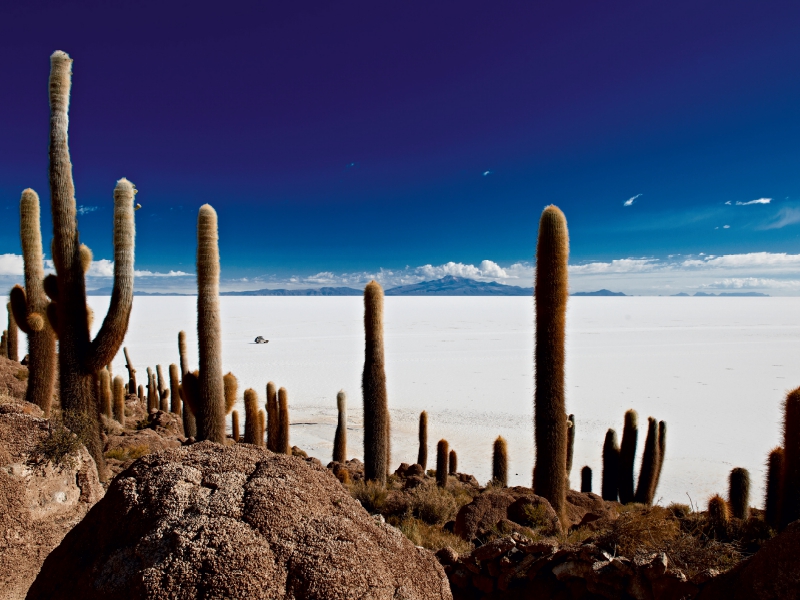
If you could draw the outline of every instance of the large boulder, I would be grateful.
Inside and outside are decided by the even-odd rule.
[[[251,445],[226,446],[205,442],[142,457],[114,480],[105,497],[47,558],[40,574],[29,591],[28,599],[225,598],[316,599],[365,598],[448,599],[452,597],[444,571],[432,553],[414,546],[400,531],[373,519],[326,469],[300,458],[271,453]]]
[[[545,499],[538,497],[530,488],[516,487],[510,488],[492,489],[474,498],[472,502],[462,507],[459,511],[455,520],[454,533],[467,541],[471,541],[486,534],[501,521],[505,519],[514,520],[509,514],[509,508],[521,499],[526,498],[546,504],[552,514],[556,515]]]
[[[42,415],[39,407],[22,401],[0,405],[0,596],[8,600],[23,599],[47,556],[103,495],[94,462],[84,447],[80,445],[57,466],[42,457],[40,444],[49,437],[49,421],[33,415]]]
[[[27,387],[27,383],[28,371],[27,367],[17,362],[0,355],[0,397],[8,396],[12,398],[20,399],[24,399]],[[7,401],[4,397],[3,402]]]

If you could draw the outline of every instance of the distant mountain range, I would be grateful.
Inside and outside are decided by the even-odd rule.
[[[603,296],[607,297],[614,296],[628,296],[621,292],[613,292],[606,289],[602,289],[597,291],[591,292],[577,292],[570,295],[575,296]]]
[[[755,292],[738,292],[713,294],[713,293],[696,292],[692,297],[769,297],[769,295],[767,294]],[[690,297],[690,294],[683,292],[671,296],[674,297]]]
[[[320,288],[298,289],[289,290],[285,289],[268,289],[244,291],[221,292],[220,296],[359,296],[363,295],[363,290],[346,287],[324,287]]]

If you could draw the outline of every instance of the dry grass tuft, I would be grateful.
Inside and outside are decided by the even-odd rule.
[[[388,522],[396,527],[417,546],[421,546],[434,552],[448,546],[461,555],[471,552],[473,546],[459,537],[434,525],[430,525],[421,520],[411,517],[400,518],[392,517]]]
[[[365,481],[361,480],[350,485],[350,492],[351,496],[360,502],[366,511],[372,514],[380,512],[385,505],[388,496],[388,492],[384,486],[374,481]]]
[[[106,458],[115,459],[124,462],[137,459],[151,452],[149,446],[145,445],[138,445],[125,448],[118,448],[110,450],[105,453]]]

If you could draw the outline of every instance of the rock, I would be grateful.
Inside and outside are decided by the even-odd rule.
[[[459,557],[458,553],[448,546],[447,546],[437,551],[435,555],[441,564],[447,566],[457,564]]]
[[[416,476],[411,476],[405,479],[403,489],[406,490],[414,489],[414,488],[425,485],[427,482],[426,478],[422,476],[418,476],[414,475]]]
[[[157,410],[150,413],[149,418],[149,423],[148,428],[153,430],[161,436],[183,438],[183,426],[181,416],[170,412],[165,412]]]
[[[526,495],[519,498],[512,504],[508,508],[508,518],[512,521],[524,526],[543,529],[546,533],[551,534],[558,531],[559,523],[558,517],[549,502],[544,498],[531,493],[530,495]]]
[[[740,563],[728,572],[713,579],[704,587],[699,595],[697,600],[715,600],[719,599],[740,600],[748,599],[755,600],[764,600],[770,598],[791,599],[800,599],[800,540],[800,521],[795,521],[781,533],[765,543],[759,551],[750,558]]]
[[[473,558],[479,561],[486,561],[494,559],[506,553],[517,545],[511,537],[504,537],[490,542],[475,549],[472,553]]]
[[[244,444],[225,446],[203,442],[142,457],[113,481],[106,496],[48,557],[28,596],[29,600],[69,598],[123,600],[137,598],[368,598],[448,599],[452,597],[443,569],[431,552],[417,548],[393,526],[377,524],[326,469],[296,458]]]
[[[257,344],[265,344],[269,342],[270,341],[261,336],[257,336],[254,341]]]
[[[95,463],[82,445],[71,458],[71,464],[56,466],[51,463],[37,463],[35,449],[38,444],[49,437],[49,421],[30,415],[40,409],[30,404],[21,402],[13,405],[5,404],[0,412],[0,594],[4,599],[13,600],[25,598],[28,588],[36,577],[45,558],[103,495],[103,490],[99,482]]]
[[[18,400],[24,400],[27,387],[28,368],[3,356],[0,356],[0,397],[9,396]],[[8,400],[4,398],[3,402],[7,404]]]
[[[420,464],[414,464],[410,465],[406,471],[406,477],[414,477],[412,476],[421,477],[425,477],[425,471]]]
[[[592,493],[583,493],[572,490],[568,490],[567,495],[566,515],[570,525],[584,525],[600,519],[613,520],[617,519],[617,511],[612,507],[617,503],[606,502],[599,495]]]
[[[509,518],[508,509],[517,499],[524,497],[532,497],[539,498],[529,488],[515,487],[505,489],[488,491],[478,496],[469,504],[462,507],[459,511],[456,518],[455,534],[466,540],[470,541],[483,534],[503,519]]]

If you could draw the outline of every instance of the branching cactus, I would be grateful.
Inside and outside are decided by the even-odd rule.
[[[55,334],[46,317],[48,302],[44,289],[44,270],[41,229],[40,224],[40,206],[38,194],[30,189],[25,189],[20,200],[20,234],[24,265],[25,287],[15,286],[10,292],[10,301],[17,326],[27,335],[28,345],[28,362],[29,376],[25,400],[37,405],[43,410],[45,417],[49,418],[54,389],[56,373],[56,339]]]
[[[347,435],[347,418],[346,395],[344,390],[340,390],[337,395],[337,407],[338,417],[337,426],[334,439],[333,454],[333,462],[346,463]]]
[[[656,419],[648,417],[648,431],[642,456],[638,485],[636,490],[635,497],[636,502],[648,505],[652,505],[654,499],[656,488],[656,478],[658,473],[659,461],[659,456],[658,423]]]
[[[565,368],[565,334],[568,293],[568,265],[569,243],[566,218],[560,209],[552,205],[545,208],[540,219],[536,255],[535,292],[535,387],[534,410],[534,437],[536,456],[533,478],[533,490],[548,500],[561,521],[565,523],[567,481],[565,475],[565,467],[567,463],[567,431],[564,388]]]
[[[239,418],[238,411],[234,410],[231,412],[232,430],[232,436],[234,441],[238,443],[240,439]]]
[[[7,339],[7,358],[8,358],[14,361],[19,361],[18,342],[18,329],[12,309],[11,303],[8,301],[7,306],[8,320]]]
[[[125,425],[125,399],[126,389],[124,379],[120,376],[115,376],[113,382],[113,417],[124,427]]]
[[[783,441],[783,464],[781,482],[781,494],[779,528],[783,529],[794,521],[800,519],[800,388],[797,388],[788,393],[784,404]]]
[[[279,426],[276,452],[291,455],[292,453],[290,443],[290,434],[289,429],[290,423],[289,419],[288,398],[287,390],[283,387],[278,390],[279,418]]]
[[[100,412],[108,418],[113,418],[112,407],[112,398],[111,379],[109,371],[104,368],[99,371],[98,376],[100,403]]]
[[[220,256],[219,258],[217,213],[209,204],[201,206],[198,214],[197,275],[198,296],[197,303],[197,319],[199,354],[199,402],[195,413],[198,441],[207,440],[223,444],[225,440],[225,400],[222,367],[221,319],[219,301]]]
[[[615,430],[609,429],[606,434],[603,447],[602,460],[603,464],[601,490],[603,500],[612,501],[618,501],[618,487],[619,469],[620,451]]]
[[[258,418],[259,408],[257,392],[249,387],[244,393],[245,424],[244,429],[244,443],[257,444],[260,431],[259,416]]]
[[[731,511],[733,517],[740,519],[747,519],[749,515],[750,485],[750,479],[749,472],[743,468],[735,468],[731,470],[729,477],[729,503]]]
[[[364,459],[365,479],[385,485],[389,462],[389,448],[390,426],[386,383],[383,326],[383,309],[384,297],[382,287],[374,280],[368,283],[364,292],[365,358],[362,379],[362,388],[364,407]]]
[[[232,411],[237,399],[238,391],[238,379],[230,372],[223,376],[223,384],[225,400],[225,414],[227,415]]]
[[[592,493],[592,469],[588,466],[584,466],[581,471],[581,493]]]
[[[266,389],[267,437],[267,448],[273,452],[277,452],[278,439],[279,435],[279,410],[277,396],[277,389],[275,384],[271,381],[267,383]]]
[[[131,359],[130,359],[127,347],[123,348],[124,355],[126,362],[126,367],[128,371],[129,376],[128,389],[130,394],[137,394],[136,370],[133,366]]]
[[[180,331],[178,335],[178,341],[181,379],[180,396],[184,403],[186,402],[183,393],[183,379],[186,374],[190,372],[189,367],[187,350],[186,335],[185,331]],[[191,409],[188,409],[184,406],[182,413],[184,436],[196,439],[197,435],[196,422],[194,414]]]
[[[449,458],[448,473],[452,475],[457,475],[457,454],[455,450],[450,450],[449,454]]]
[[[178,367],[176,364],[172,363],[169,367],[170,390],[170,394],[169,396],[171,401],[170,412],[181,416],[181,410],[180,387]]]
[[[770,452],[767,462],[767,470],[765,492],[765,520],[768,525],[777,529],[779,518],[779,510],[781,486],[781,479],[784,453],[782,447],[776,447]]]
[[[623,504],[628,504],[634,500],[634,491],[635,487],[634,472],[634,465],[636,449],[638,441],[638,415],[635,410],[631,409],[625,413],[624,426],[620,452],[618,481],[619,501]]]
[[[49,87],[51,116],[50,122],[49,169],[53,231],[52,254],[56,272],[56,285],[45,285],[45,289],[56,292],[46,313],[59,339],[59,383],[61,403],[67,427],[73,418],[91,423],[83,436],[89,451],[96,463],[101,480],[105,481],[108,477],[100,435],[95,380],[97,372],[112,360],[120,348],[127,330],[133,300],[134,262],[134,186],[125,178],[118,181],[114,193],[114,278],[109,309],[96,337],[91,340],[85,284],[85,273],[91,263],[91,251],[80,243],[77,224],[77,212],[68,143],[68,111],[71,83],[72,61],[66,53],[58,51],[52,55]]]
[[[419,419],[419,446],[417,463],[425,470],[427,466],[428,442],[428,416],[426,411],[421,411]]]
[[[498,436],[493,445],[492,481],[493,485],[497,485],[503,487],[507,487],[508,481],[508,462],[507,445],[506,441],[503,437]]]
[[[436,479],[437,485],[443,488],[447,486],[448,476],[448,468],[449,446],[447,440],[443,439],[437,443],[437,456]]]

